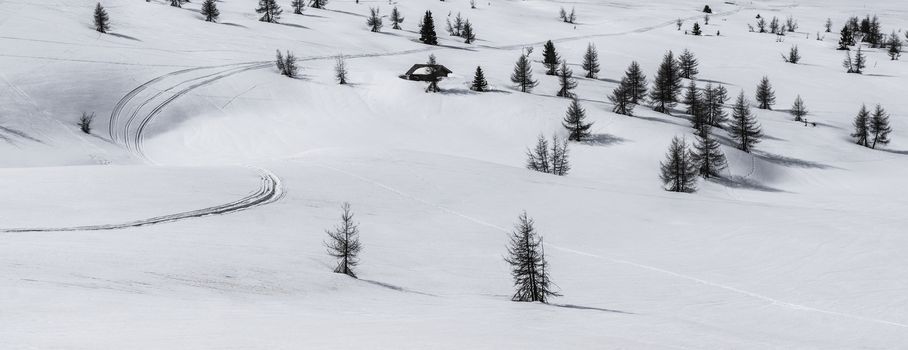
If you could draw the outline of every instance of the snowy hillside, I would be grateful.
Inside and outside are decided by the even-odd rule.
[[[885,48],[863,43],[838,51],[841,30],[850,16],[878,15],[883,32],[908,40],[908,2],[894,0],[614,1],[494,0],[455,0],[329,1],[324,9],[307,7],[301,16],[284,0],[279,23],[261,22],[255,0],[220,0],[218,22],[205,22],[200,0],[173,7],[170,0],[102,0],[111,24],[107,33],[98,33],[92,20],[96,0],[0,0],[0,299],[0,349],[908,349],[908,149],[908,55],[892,61]],[[764,135],[752,152],[743,152],[725,129],[711,129],[728,161],[719,178],[698,179],[693,193],[666,192],[659,171],[674,136],[694,144],[696,137],[683,102],[666,114],[641,103],[630,116],[613,113],[612,94],[635,60],[652,87],[664,55],[687,49],[699,60],[698,88],[723,85],[730,95],[724,109],[728,114],[742,91]],[[571,100],[557,96],[559,79],[545,74],[543,44],[550,39],[572,71],[592,135],[568,145],[571,169],[565,177],[528,170],[526,154],[540,136],[569,136],[562,123]],[[545,247],[546,268],[560,295],[542,303],[513,302],[515,288],[505,255],[520,213],[533,217]],[[356,278],[333,272],[338,262],[326,253],[326,231],[338,225],[343,202],[350,202],[363,244]],[[872,149],[854,143],[854,120],[863,104],[871,110],[879,103],[890,114],[891,142]],[[427,63],[430,54],[454,73],[439,82],[439,93],[426,93],[427,83],[398,78],[415,64]],[[510,80],[517,61],[528,49],[536,88],[525,94]],[[783,36],[749,31],[760,18],[796,19],[799,27]],[[468,44],[444,30],[459,13],[473,24],[477,41]],[[765,75],[775,91],[775,110],[757,109],[756,86]],[[278,73],[274,51],[294,53],[300,74],[292,79]],[[423,44],[418,26],[427,10],[434,16],[439,45]],[[581,62],[590,43],[597,48],[601,70],[597,78],[586,78]],[[862,74],[847,74],[841,62],[859,46],[867,59]],[[798,95],[807,103],[808,123],[795,122],[789,110]],[[342,54],[349,71],[349,84],[337,84],[334,67]],[[490,92],[470,90],[477,65],[484,71]],[[370,8],[378,8],[385,26],[375,33],[367,26]],[[88,134],[77,126],[81,114],[95,115]],[[803,58],[797,65],[782,60],[795,45]],[[394,30],[389,15],[394,7],[406,19]],[[574,24],[558,19],[561,8],[577,13]],[[705,25],[703,7],[708,4],[713,12]],[[696,21],[704,35],[690,33]]]

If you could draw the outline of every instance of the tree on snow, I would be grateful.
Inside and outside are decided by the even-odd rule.
[[[598,53],[595,47],[592,43],[589,43],[584,55],[582,64],[582,68],[587,72],[586,77],[587,78],[595,79],[600,71],[600,66],[598,58]]]
[[[707,125],[707,120],[702,96],[694,81],[690,81],[684,97],[684,103],[688,105],[687,113],[691,116],[690,120],[693,128],[696,132],[702,129]]]
[[[512,75],[511,76],[511,81],[517,85],[521,92],[531,92],[534,87],[538,85],[537,81],[533,79],[531,65],[526,55],[521,55],[516,64]]]
[[[592,123],[585,122],[586,118],[585,111],[576,98],[573,98],[562,123],[569,133],[568,140],[571,141],[583,141],[591,136],[590,130]]]
[[[682,88],[680,71],[680,67],[674,58],[673,54],[670,50],[664,57],[653,83],[653,86],[650,92],[650,99],[656,112],[669,114],[669,109],[675,105],[678,101],[678,94]]]
[[[888,48],[887,52],[891,60],[898,60],[900,57],[902,47],[902,43],[900,38],[894,30],[890,35],[888,42]]]
[[[367,24],[370,28],[371,32],[379,32],[383,26],[382,19],[379,13],[379,8],[370,8],[370,14],[367,20]]]
[[[94,112],[90,114],[83,112],[77,124],[82,132],[86,134],[91,134],[91,125],[95,116]]]
[[[621,87],[625,90],[630,97],[630,102],[633,104],[640,104],[645,100],[647,92],[647,82],[646,77],[643,73],[639,65],[635,60],[629,66],[622,81]]]
[[[547,70],[546,75],[556,75],[556,70],[561,60],[556,50],[554,45],[550,39],[544,44],[543,53],[543,63]]]
[[[95,30],[101,33],[106,33],[110,29],[110,25],[109,16],[106,11],[103,7],[99,2],[96,6],[94,12],[94,24]]]
[[[359,239],[359,233],[358,224],[353,222],[353,214],[349,203],[343,203],[342,208],[341,223],[332,230],[325,230],[329,237],[329,241],[325,242],[329,255],[337,259],[338,264],[334,271],[336,273],[342,273],[354,278],[358,278],[352,269],[359,264],[359,260],[358,256],[362,248]]]
[[[220,14],[215,2],[215,0],[205,0],[202,5],[201,10],[201,14],[205,17],[205,21],[212,22],[217,22],[218,18]]]
[[[465,40],[465,44],[470,44],[474,41],[476,37],[474,32],[473,27],[470,21],[466,20],[463,25],[462,32],[461,30],[461,35]]]
[[[800,62],[801,58],[801,56],[799,52],[798,46],[794,45],[795,46],[792,46],[788,55],[787,56],[783,55],[783,60],[788,63],[796,64]]]
[[[401,23],[403,23],[405,18],[402,16],[396,6],[392,9],[389,20],[392,22],[392,29],[399,30],[401,29],[400,24]]]
[[[727,119],[727,114],[724,109],[724,105],[728,100],[727,91],[724,86],[718,85],[714,87],[711,83],[708,83],[703,94],[703,104],[706,123],[711,126],[719,128],[724,128],[724,124]]]
[[[262,14],[262,16],[259,20],[263,22],[274,23],[278,23],[281,14],[283,10],[280,7],[276,2],[276,0],[259,0],[258,7],[256,10],[257,13]]]
[[[484,74],[480,66],[477,66],[473,81],[470,88],[471,90],[479,92],[483,92],[488,91],[488,84],[484,76]]]
[[[304,12],[306,4],[305,5],[305,0],[292,0],[291,5],[294,14],[296,14],[300,15]]]
[[[311,0],[310,2],[310,6],[314,8],[321,9],[325,8],[326,4],[327,4],[328,0]]]
[[[804,102],[800,95],[798,95],[791,108],[790,113],[794,118],[795,121],[805,121],[804,117],[809,113]]]
[[[686,142],[682,139],[674,137],[666,155],[666,160],[660,163],[661,172],[660,177],[663,183],[665,190],[675,192],[694,192],[696,189],[695,185],[696,183],[697,167],[692,158]]]
[[[877,104],[870,120],[869,131],[873,138],[871,144],[871,148],[875,148],[877,144],[884,145],[888,144],[890,140],[888,136],[892,130],[889,124],[889,115],[883,108],[881,105]]]
[[[699,73],[698,68],[699,62],[691,51],[685,49],[679,57],[678,62],[679,73],[681,78],[691,79],[695,79],[697,74]]]
[[[566,61],[562,61],[560,66],[556,73],[559,81],[560,87],[559,91],[557,92],[557,96],[562,97],[570,98],[574,98],[575,94],[571,91],[577,87],[577,83],[573,76],[573,72],[567,65]]]
[[[345,58],[342,54],[336,57],[335,72],[335,77],[339,84],[343,85],[347,84],[348,75],[348,71]]]
[[[728,129],[729,136],[738,144],[738,148],[743,151],[749,153],[753,150],[754,145],[758,143],[763,135],[760,127],[755,117],[751,112],[747,101],[742,90],[739,95],[733,109],[732,117],[729,124]]]
[[[843,62],[843,67],[846,67],[847,73],[862,74],[863,70],[866,66],[866,56],[864,55],[860,46],[858,46],[853,60],[850,53],[851,52],[846,52],[846,58]]]
[[[631,89],[632,84],[628,82],[628,78],[624,77],[618,87],[616,87],[608,97],[609,101],[614,105],[612,112],[618,114],[632,116],[635,105],[633,101],[633,96]]]
[[[547,173],[559,176],[565,176],[570,169],[568,146],[568,140],[563,140],[556,136],[553,136],[551,143],[540,134],[534,149],[527,149],[527,168],[535,171]]]
[[[698,22],[695,22],[693,25],[692,30],[692,34],[696,36],[700,36],[702,35],[702,31],[700,26]]]
[[[721,149],[720,144],[710,133],[711,128],[709,125],[705,125],[695,133],[697,138],[694,144],[694,149],[691,155],[691,159],[695,165],[700,176],[706,178],[721,177],[720,172],[728,165],[724,154]]]
[[[281,74],[288,77],[292,78],[296,77],[298,72],[298,68],[296,64],[296,59],[294,55],[289,51],[287,51],[286,56],[282,55],[279,49],[276,54],[276,65]]]
[[[420,27],[420,41],[425,44],[432,45],[438,45],[437,38],[434,26],[434,22],[431,11],[426,11],[426,12]]]
[[[512,297],[512,301],[525,302],[537,302],[546,303],[549,297],[560,296],[554,289],[553,284],[550,279],[545,258],[542,237],[538,235],[534,227],[534,221],[527,216],[525,211],[520,216],[513,232],[507,249],[508,255],[504,260],[510,265],[516,291]]]
[[[855,118],[854,122],[855,132],[850,136],[854,137],[857,144],[862,146],[869,147],[870,132],[869,128],[870,120],[870,112],[867,110],[866,105],[862,105],[861,109]]]
[[[761,80],[757,87],[756,94],[756,99],[759,105],[757,106],[761,109],[772,110],[772,107],[775,103],[775,95],[768,77],[764,76]]]

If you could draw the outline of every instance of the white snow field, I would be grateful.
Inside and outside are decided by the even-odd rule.
[[[402,30],[393,30],[387,18],[381,33],[371,33],[364,23],[370,6],[390,14],[387,1],[332,0],[324,10],[310,8],[295,16],[285,0],[281,24],[259,23],[254,0],[219,0],[220,23],[203,22],[197,0],[176,9],[167,1],[103,0],[113,24],[109,35],[94,32],[91,22],[94,0],[0,0],[0,349],[908,349],[908,89],[908,58],[891,62],[883,49],[866,49],[869,63],[864,75],[845,74],[835,43],[846,17],[879,14],[884,33],[908,29],[908,2],[832,0],[707,2],[715,12],[700,38],[676,30],[674,20],[702,21],[703,1],[479,0],[473,10],[467,0],[392,0],[406,18]],[[729,164],[722,181],[699,181],[696,193],[678,194],[662,190],[658,167],[673,136],[694,137],[684,114],[662,115],[640,105],[634,118],[613,114],[607,98],[631,61],[638,60],[651,81],[664,53],[688,48],[701,60],[699,81],[724,84],[734,97],[742,89],[751,100],[760,77],[768,75],[777,93],[777,111],[754,110],[766,135],[753,154],[740,153],[718,129]],[[598,46],[603,70],[599,80],[580,78],[577,92],[594,125],[595,141],[570,145],[573,170],[563,178],[524,169],[525,152],[540,133],[565,135],[561,122],[569,100],[556,97],[557,79],[544,75],[540,44],[551,38],[579,78],[581,57],[588,43]],[[546,304],[511,302],[512,282],[504,256],[510,230],[525,209],[545,239],[551,275],[563,295]],[[364,246],[357,279],[333,273],[334,261],[325,253],[325,230],[336,225],[342,202],[351,202]],[[850,140],[853,117],[863,104],[882,104],[892,114],[892,143],[874,151]],[[425,62],[430,53],[456,74],[442,83],[443,93],[425,94],[425,84],[398,79],[412,64]],[[756,15],[798,18],[800,30],[778,43],[774,35],[747,32]],[[517,92],[509,78],[515,61],[528,45],[539,85],[531,94]],[[473,22],[479,41],[469,45],[444,33],[444,19],[459,12]],[[300,56],[301,78],[280,76],[272,62],[276,48]],[[426,9],[433,11],[441,46],[420,44],[417,25]],[[793,121],[787,110],[799,93],[806,102],[814,128]],[[339,86],[333,78],[334,55],[347,55],[351,85]],[[482,66],[494,92],[476,93],[467,89],[476,66]],[[75,124],[82,112],[96,113],[92,136],[81,133]],[[556,16],[560,7],[576,7],[577,25],[562,23]],[[780,58],[793,45],[800,47],[804,62],[792,66]],[[834,21],[833,32],[815,40],[827,17]]]

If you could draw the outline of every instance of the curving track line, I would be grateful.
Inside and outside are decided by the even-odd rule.
[[[283,197],[282,184],[277,176],[267,170],[261,169],[259,188],[241,199],[228,203],[201,209],[155,217],[115,224],[90,225],[66,227],[20,228],[5,229],[1,231],[15,233],[20,232],[51,232],[74,231],[95,231],[120,229],[158,224],[206,216],[230,213],[274,202]]]

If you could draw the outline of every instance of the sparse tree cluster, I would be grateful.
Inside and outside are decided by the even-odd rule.
[[[859,145],[874,149],[879,145],[885,145],[890,142],[889,135],[892,130],[889,124],[889,115],[882,106],[878,104],[872,113],[868,111],[866,104],[862,106],[854,121],[855,132],[851,135]]]
[[[562,7],[559,12],[559,16],[562,21],[566,23],[574,24],[576,20],[576,13],[575,8],[572,8],[570,12],[569,13]]]
[[[292,78],[296,78],[298,74],[298,67],[296,62],[296,58],[291,51],[287,51],[285,56],[281,54],[280,50],[277,50],[276,55],[276,66],[279,72],[283,75]]]
[[[563,140],[557,136],[553,136],[551,141],[547,140],[544,136],[540,135],[534,148],[527,150],[527,160],[526,167],[531,170],[561,176],[566,175],[570,169],[568,149],[568,139]]]
[[[453,24],[450,19],[450,17],[447,21],[447,29],[448,33],[452,36],[460,37],[465,39],[465,43],[470,44],[474,41],[476,37],[473,26],[469,19],[464,19],[459,12],[455,16]]]

